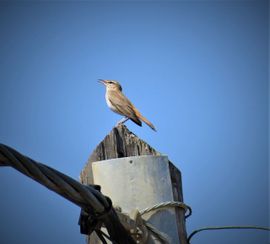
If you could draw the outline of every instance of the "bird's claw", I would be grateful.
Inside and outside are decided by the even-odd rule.
[[[116,127],[120,125],[125,123],[129,118],[127,117],[122,118],[118,123],[117,121]]]

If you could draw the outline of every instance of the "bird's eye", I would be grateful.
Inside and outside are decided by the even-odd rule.
[[[107,83],[111,84],[114,82],[110,81]]]

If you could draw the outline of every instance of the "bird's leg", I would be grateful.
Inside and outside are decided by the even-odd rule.
[[[116,127],[121,124],[125,123],[129,118],[127,117],[123,117],[116,125]]]

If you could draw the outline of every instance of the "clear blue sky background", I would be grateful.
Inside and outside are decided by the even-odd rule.
[[[193,215],[187,221],[187,229],[189,233],[196,228],[207,226],[228,225],[269,225],[268,106],[268,21],[269,1],[147,1],[31,2],[8,2],[0,1],[0,105],[1,109],[0,130],[0,141],[15,148],[24,154],[59,170],[77,179],[89,155],[120,118],[106,107],[104,96],[105,88],[96,82],[98,78],[120,80],[125,93],[148,119],[157,126],[157,134],[145,126],[141,128],[130,122],[126,122],[129,129],[165,155],[182,171],[185,202],[193,207]],[[84,243],[84,236],[79,233],[78,220],[80,209],[42,186],[9,168],[0,168],[0,243],[17,244],[21,243],[52,244],[64,244]],[[269,243],[268,232],[252,231],[224,231],[204,233],[194,237],[192,243],[247,244]]]

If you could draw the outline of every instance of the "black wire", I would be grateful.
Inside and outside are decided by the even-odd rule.
[[[96,233],[100,240],[101,240],[103,244],[107,244],[107,242],[105,238],[103,237],[105,237],[113,244],[117,244],[117,242],[113,241],[110,236],[106,234],[106,233],[99,229],[98,229],[94,231],[96,232]]]
[[[192,215],[192,208],[191,207],[186,205],[186,210],[187,208],[188,212],[185,216],[185,220],[186,219]]]
[[[107,243],[104,237],[103,238],[103,234],[101,230],[95,230],[96,233],[99,238],[103,244],[107,244]]]
[[[195,234],[196,234],[203,231],[210,230],[216,230],[233,229],[252,229],[259,230],[270,231],[270,228],[266,227],[252,226],[221,226],[219,227],[208,227],[202,228],[195,230],[189,235],[188,239],[187,240],[189,244],[191,239]]]
[[[106,238],[112,242],[112,244],[117,244],[117,242],[113,241],[110,237],[110,236],[106,234],[106,233],[101,230],[100,231],[103,237],[104,235]]]

